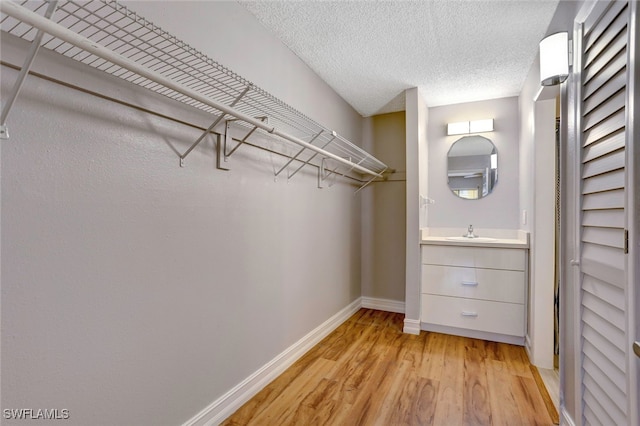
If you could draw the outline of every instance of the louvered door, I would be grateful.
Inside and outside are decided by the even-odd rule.
[[[629,74],[628,62],[630,5],[626,2],[599,2],[583,24],[581,46],[580,128],[581,132],[581,252],[580,267],[581,271],[582,389],[582,424],[587,425],[630,425],[634,423],[635,408],[631,407],[632,380],[638,380],[631,374],[629,346],[632,339],[630,329],[630,284],[627,272],[627,238],[626,233],[628,218],[627,198],[629,189],[627,158],[632,135],[628,132],[627,120],[629,95],[627,90]]]

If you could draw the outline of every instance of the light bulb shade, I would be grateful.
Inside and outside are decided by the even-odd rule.
[[[494,130],[493,123],[493,119],[484,119],[482,120],[478,120],[470,121],[470,133],[475,133],[490,132]]]
[[[469,132],[469,121],[464,121],[466,122],[462,122],[448,123],[447,130],[447,134],[450,135],[468,134]]]
[[[542,86],[552,86],[563,82],[567,79],[569,71],[568,70],[569,49],[568,36],[568,32],[561,32],[549,36],[542,40],[539,45],[540,51],[540,78]]]

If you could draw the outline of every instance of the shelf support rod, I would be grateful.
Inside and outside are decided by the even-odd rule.
[[[330,177],[328,176],[334,175],[334,178],[333,183],[329,183],[329,187],[333,186],[334,182],[335,183],[337,179],[336,175],[339,173],[337,171],[339,166],[332,170],[328,170],[325,168],[326,173],[322,176],[322,180],[325,181]]]
[[[340,173],[338,171],[338,167],[332,170],[329,170],[327,174],[324,176],[323,180],[326,180],[329,176],[330,174],[334,174],[339,175],[342,177],[346,176],[345,175],[353,170],[353,165],[352,167],[345,171],[346,172]],[[360,160],[357,164],[358,165],[365,161],[366,157]],[[351,158],[348,159],[351,161]]]
[[[243,144],[247,141],[247,140],[258,128],[257,126],[253,126],[253,127],[229,152],[224,154],[225,160],[229,157]],[[230,123],[237,120],[231,119],[233,120],[227,120],[225,145],[226,147],[227,140],[231,140],[230,131],[229,132]],[[263,121],[266,121],[268,117],[265,116],[261,117],[257,117]]]
[[[299,171],[305,166],[309,164],[318,154],[318,152],[316,152],[293,172],[289,175],[287,179],[290,179]],[[335,139],[335,131],[331,139],[320,148],[323,149],[333,142]]]
[[[182,167],[183,161],[187,156],[217,125],[227,114],[223,111],[220,116],[213,122],[187,150],[185,153],[180,156],[180,161]],[[248,85],[235,99],[230,105],[231,108],[236,105],[242,98],[251,89],[251,85]]]
[[[333,185],[337,179],[337,176],[343,177],[348,173],[353,170],[353,167],[349,168],[349,169],[342,173],[339,173],[338,170],[339,167],[337,167],[332,170],[328,170],[322,177],[322,181],[324,181],[329,178],[329,176],[333,174],[334,176],[334,182],[329,184],[329,187],[333,186]],[[361,164],[366,158],[366,157],[360,160],[357,164]],[[349,157],[349,161],[352,161],[351,157]]]
[[[224,155],[225,159],[231,156],[241,145],[245,143],[248,138],[259,128],[255,126],[253,126],[253,127],[246,135],[243,139],[238,142],[234,148]],[[227,131],[229,131],[228,128]]]
[[[32,42],[25,60],[14,85],[13,90],[9,96],[6,104],[1,113],[0,120],[0,139],[9,139],[8,129],[6,125],[7,119],[12,107],[18,96],[21,90],[35,58],[41,44],[42,38],[45,33],[46,32],[39,28]],[[44,16],[48,21],[53,15],[57,6],[58,0],[49,1],[49,4]]]
[[[335,175],[339,174],[337,170],[338,170],[339,166],[338,166],[333,169],[331,169],[325,168],[326,172],[323,176],[322,179],[323,181],[327,179],[331,174]]]
[[[295,160],[296,160],[299,155],[306,150],[306,147],[304,147],[300,150],[292,157],[287,162],[282,168],[275,173],[276,178],[283,170],[284,170]],[[323,130],[322,130],[314,136],[313,137],[309,142],[309,145],[311,145],[315,139],[316,140],[323,132]]]
[[[0,11],[34,27],[40,29],[58,38],[123,68],[135,73],[167,88],[185,95],[195,100],[257,127],[291,142],[349,166],[353,165],[337,155],[323,150],[297,137],[288,134],[261,122],[242,112],[214,100],[182,84],[149,69],[91,40],[41,16],[12,1],[0,1]],[[381,174],[362,166],[353,167],[360,172],[377,177],[382,178]]]
[[[374,176],[364,184],[357,189],[354,193],[354,195],[356,194],[367,186],[371,183],[376,179],[376,176]]]

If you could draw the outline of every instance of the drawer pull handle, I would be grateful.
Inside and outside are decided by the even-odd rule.
[[[478,286],[478,282],[467,281],[463,281],[462,280],[461,285],[466,286]]]
[[[472,312],[462,311],[461,314],[462,316],[467,317],[478,317],[478,313],[476,312]]]

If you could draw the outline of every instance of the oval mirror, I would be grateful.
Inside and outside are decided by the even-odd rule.
[[[481,136],[463,136],[452,145],[447,156],[448,172],[448,184],[453,193],[462,199],[480,199],[491,193],[497,182],[497,151],[491,140]]]

